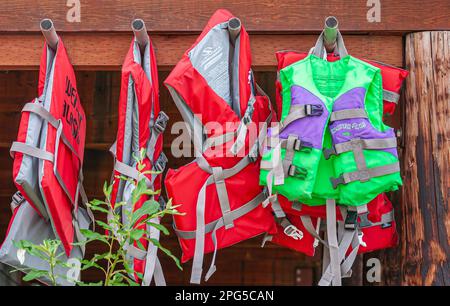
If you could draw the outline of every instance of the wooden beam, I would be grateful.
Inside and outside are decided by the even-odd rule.
[[[43,18],[52,18],[58,31],[79,32],[113,31],[117,32],[130,31],[130,23],[133,18],[141,18],[145,21],[149,30],[153,32],[200,32],[212,14],[219,8],[224,8],[229,10],[242,20],[244,26],[251,32],[274,32],[287,31],[301,33],[322,30],[325,17],[333,15],[339,19],[340,29],[344,31],[361,32],[407,32],[421,30],[444,30],[450,28],[450,2],[446,0],[429,0],[425,2],[421,0],[380,1],[380,11],[379,20],[370,20],[367,16],[372,5],[367,6],[367,0],[329,0],[325,1],[309,0],[288,0],[276,2],[272,0],[195,0],[168,0],[162,1],[132,0],[113,1],[107,0],[80,1],[79,12],[79,21],[67,17],[71,7],[66,6],[66,1],[54,0],[31,1],[27,0],[2,0],[0,4],[0,32],[20,31],[33,32],[39,31],[39,21]]]
[[[403,167],[404,185],[402,189],[402,209],[403,213],[402,224],[402,284],[407,285],[450,285],[450,248],[449,244],[450,234],[450,218],[449,201],[450,179],[450,142],[449,108],[450,102],[450,32],[421,32],[408,35],[406,39],[406,61],[410,74],[407,80],[406,93],[407,105],[405,109],[404,150]]]
[[[87,34],[66,33],[61,35],[75,69],[82,70],[120,70],[123,59],[128,50],[132,38],[132,34],[113,34],[109,33]],[[38,69],[44,40],[41,34],[0,34],[0,70],[33,70]],[[253,64],[257,70],[275,70],[276,64],[275,52],[281,50],[293,50],[307,51],[314,45],[317,35],[251,35],[251,43],[253,54]],[[402,38],[398,36],[379,36],[345,35],[346,45],[352,55],[381,61],[396,66],[402,66]],[[174,66],[179,61],[183,54],[195,41],[197,35],[153,35],[151,38],[155,46],[157,59],[160,69],[167,70]]]

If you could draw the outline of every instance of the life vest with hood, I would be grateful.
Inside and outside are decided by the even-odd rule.
[[[23,107],[17,139],[12,145],[10,152],[13,159],[13,179],[18,191],[13,197],[11,205],[13,212],[6,238],[0,250],[0,260],[19,269],[30,267],[43,270],[49,269],[48,264],[32,256],[24,262],[17,262],[14,241],[29,240],[38,244],[47,239],[60,239],[66,258],[75,257],[81,260],[84,254],[84,248],[72,244],[85,239],[79,230],[88,228],[93,218],[91,211],[78,206],[80,197],[83,204],[88,202],[82,183],[82,172],[86,127],[86,117],[78,95],[75,75],[63,43],[60,38],[55,51],[45,44],[40,64],[38,97]],[[57,282],[67,284],[64,279],[59,278]]]
[[[204,254],[216,251],[264,233],[275,233],[276,227],[271,211],[260,205],[267,198],[267,194],[258,182],[259,165],[260,159],[258,152],[265,135],[266,128],[273,118],[268,97],[259,90],[253,78],[249,37],[243,26],[234,44],[230,42],[228,22],[233,16],[229,11],[219,9],[211,18],[203,31],[192,47],[187,50],[180,61],[165,81],[174,101],[189,129],[196,153],[196,159],[190,163],[177,169],[169,169],[165,181],[168,196],[184,215],[174,216],[174,225],[182,250],[182,263],[193,258],[191,283],[200,283]],[[205,278],[207,280],[215,270],[214,257]],[[249,126],[256,126],[255,132],[252,139]]]
[[[168,117],[164,112],[160,111],[158,75],[155,54],[150,39],[142,55],[138,44],[134,39],[126,56],[122,67],[121,86],[119,101],[117,139],[110,151],[115,159],[113,177],[113,187],[111,195],[111,202],[113,206],[121,201],[127,203],[119,207],[123,222],[128,222],[128,216],[125,212],[139,209],[150,198],[160,202],[162,208],[165,204],[163,198],[158,194],[152,196],[142,196],[133,207],[131,196],[135,186],[133,182],[120,179],[121,175],[132,179],[136,182],[144,178],[147,186],[157,192],[161,190],[161,176],[168,160],[162,151],[163,139],[163,132],[167,126]],[[144,285],[150,285],[153,278],[156,285],[165,285],[164,278],[161,265],[157,256],[157,246],[148,242],[148,238],[159,240],[160,231],[151,225],[139,224],[136,228],[146,231],[142,238],[131,245],[127,246],[127,256],[135,272],[134,279]],[[152,170],[153,173],[142,174],[138,171],[136,158],[140,156],[141,149],[145,149],[145,156],[142,162],[144,166],[141,172]],[[156,224],[160,222],[159,218],[155,218],[150,221]]]
[[[318,244],[318,240],[313,237],[305,228],[301,220],[300,215],[309,216],[310,220],[317,233],[319,231],[321,221],[325,220],[326,215],[324,206],[313,207],[289,201],[284,197],[278,194],[278,199],[290,222],[299,229],[302,239],[286,235],[282,224],[277,224],[278,229],[278,233],[273,236],[269,235],[265,237],[264,242],[270,241],[281,246],[287,247],[310,256],[314,255],[315,248]],[[364,238],[365,245],[359,248],[358,253],[364,253],[397,246],[398,238],[392,203],[385,194],[378,196],[367,205],[368,211],[368,219],[374,223],[380,222],[383,217],[392,216],[392,221],[385,223],[385,225],[368,226],[361,228]],[[398,103],[403,82],[409,73],[405,70],[375,61],[363,60],[381,69],[383,92],[383,114],[393,114],[395,108]],[[276,53],[278,72],[278,76],[280,70],[308,56],[307,52],[302,53],[294,51],[281,51]],[[279,115],[281,115],[282,105],[282,87],[279,78],[276,79],[276,107]],[[327,56],[327,60],[332,62],[340,59],[339,55],[330,52]],[[338,220],[343,221],[339,210],[337,210]]]
[[[309,232],[329,248],[330,263],[319,284],[326,285],[331,284],[340,285],[341,275],[347,274],[362,242],[360,221],[368,212],[367,204],[381,192],[395,190],[401,185],[395,136],[393,131],[382,123],[382,90],[380,69],[347,55],[340,33],[338,33],[338,46],[341,59],[334,62],[328,62],[319,42],[323,43],[322,34],[313,52],[304,59],[288,66],[280,71],[283,98],[281,121],[280,125],[268,131],[268,146],[261,165],[261,183],[266,184],[271,192],[285,196],[289,201],[299,201],[312,206],[323,205],[326,201],[327,241],[323,241],[311,223]],[[336,231],[337,212],[336,201],[340,204],[339,208],[345,221],[338,235]],[[351,254],[346,253],[352,247]]]

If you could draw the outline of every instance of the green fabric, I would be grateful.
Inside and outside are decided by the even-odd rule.
[[[291,87],[295,85],[301,86],[312,93],[323,101],[330,114],[331,114],[334,101],[343,94],[356,87],[363,87],[366,91],[364,106],[368,115],[370,124],[377,130],[383,132],[390,128],[383,123],[382,84],[380,69],[350,56],[347,56],[336,62],[329,62],[310,54],[305,59],[280,70],[280,79],[282,86],[282,113],[281,120],[285,119],[289,112],[291,104]],[[293,177],[286,177],[283,185],[273,186],[273,193],[278,193],[286,197],[291,201],[296,200],[309,205],[324,205],[327,198],[335,199],[339,204],[354,206],[366,204],[382,192],[396,190],[401,184],[401,178],[399,172],[392,174],[372,178],[367,182],[354,182],[340,186],[334,190],[329,178],[335,178],[345,172],[357,171],[357,166],[352,152],[345,153],[326,160],[320,150],[314,149],[310,153],[296,152],[294,156],[294,165],[307,168],[308,174],[306,179],[300,179]],[[364,154],[368,168],[399,162],[397,158],[390,153],[379,150],[364,150]],[[323,148],[332,148],[331,134],[327,126],[322,133],[322,140]],[[261,169],[260,183],[266,185],[268,171]],[[263,160],[271,160],[273,149],[263,155]],[[284,157],[284,149],[282,149],[282,157]]]

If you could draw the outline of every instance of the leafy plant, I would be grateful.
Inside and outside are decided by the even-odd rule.
[[[153,171],[145,170],[146,165],[143,161],[145,156],[145,150],[141,150],[138,158],[133,155],[142,178],[138,181],[122,176],[116,177],[133,188],[128,203],[124,201],[112,203],[111,198],[113,184],[105,183],[103,189],[105,200],[95,199],[86,204],[91,210],[107,216],[107,222],[96,220],[96,224],[104,233],[82,228],[81,233],[85,236],[86,240],[74,243],[73,246],[85,246],[92,243],[99,243],[106,246],[107,252],[96,254],[91,258],[81,260],[81,270],[94,269],[100,270],[104,275],[103,279],[95,283],[76,282],[78,285],[133,286],[139,285],[132,276],[137,275],[139,279],[143,278],[143,274],[135,273],[127,255],[127,250],[130,246],[134,246],[143,251],[147,251],[144,242],[154,245],[173,260],[180,270],[182,270],[179,259],[173,255],[171,251],[162,246],[158,240],[151,238],[146,235],[148,227],[153,227],[159,230],[163,235],[169,235],[169,231],[164,225],[154,222],[154,218],[161,218],[167,215],[181,215],[169,200],[165,207],[161,208],[159,203],[154,200],[154,196],[159,194],[159,191],[155,191],[147,187],[145,176],[159,174]],[[58,265],[67,266],[59,259],[64,253],[57,254],[60,241],[56,241],[45,241],[40,245],[35,245],[28,241],[22,241],[17,245],[19,249],[24,250],[32,256],[36,256],[49,263],[50,267],[49,271],[31,269],[23,279],[27,281],[45,276],[52,280],[52,284],[56,286],[56,277],[54,273],[54,267]]]

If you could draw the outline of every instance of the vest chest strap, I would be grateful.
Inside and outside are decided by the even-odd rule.
[[[325,159],[329,159],[333,155],[338,155],[346,152],[353,151],[360,149],[371,149],[375,150],[393,148],[397,147],[397,139],[394,137],[390,138],[370,139],[353,139],[349,141],[337,144],[336,144],[330,149],[324,149],[323,154],[324,152]]]

